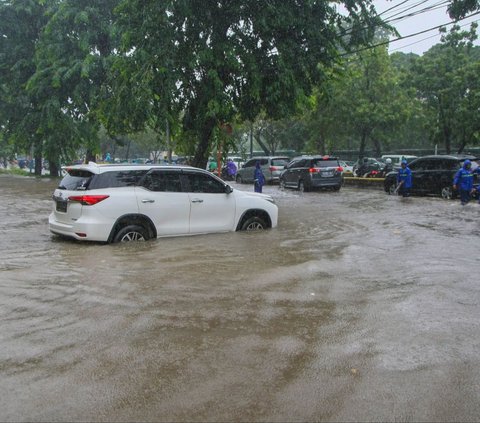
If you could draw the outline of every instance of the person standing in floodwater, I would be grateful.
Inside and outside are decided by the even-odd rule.
[[[410,190],[412,186],[412,180],[411,171],[408,165],[406,160],[402,160],[401,164],[401,168],[399,170],[397,175],[398,193],[404,197],[410,197]]]
[[[265,178],[263,174],[262,170],[260,166],[260,162],[258,160],[256,163],[256,167],[254,173],[254,191],[260,193],[262,193],[262,188],[265,183]]]
[[[467,159],[464,161],[463,168],[459,169],[455,175],[453,183],[453,188],[459,190],[461,205],[465,205],[470,201],[470,197],[473,190],[473,174],[471,170],[471,161]]]

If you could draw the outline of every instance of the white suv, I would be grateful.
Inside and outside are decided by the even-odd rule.
[[[257,230],[277,227],[278,209],[271,196],[236,190],[211,173],[201,169],[185,166],[127,165],[98,165],[92,162],[87,165],[77,165],[66,168],[66,174],[53,194],[54,208],[49,217],[49,225],[51,233],[81,240],[107,242],[120,242],[149,239],[158,237],[244,230]]]

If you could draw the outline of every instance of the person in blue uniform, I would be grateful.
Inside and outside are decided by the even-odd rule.
[[[465,160],[462,168],[458,170],[454,177],[453,188],[459,191],[461,203],[462,205],[466,205],[470,201],[470,197],[472,193],[473,189],[473,174],[471,170],[471,160]]]
[[[398,193],[404,197],[410,196],[410,190],[412,187],[412,180],[411,171],[408,165],[406,160],[402,160],[401,164],[401,168],[399,170],[397,175]]]
[[[256,167],[254,173],[254,191],[257,192],[262,193],[262,188],[265,183],[265,178],[264,176],[259,162],[257,160],[256,165]]]

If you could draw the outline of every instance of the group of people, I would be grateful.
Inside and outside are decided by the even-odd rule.
[[[475,189],[473,185],[474,175],[475,173],[480,174],[480,166],[473,170],[471,161],[467,159],[464,162],[462,167],[456,173],[453,180],[453,189],[459,191],[460,200],[462,205],[466,205],[471,200],[471,196],[475,193]],[[400,168],[397,175],[397,192],[404,197],[408,197],[410,194],[410,190],[412,187],[412,175],[406,160],[402,160]]]

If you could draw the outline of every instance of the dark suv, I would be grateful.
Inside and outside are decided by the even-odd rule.
[[[408,165],[412,172],[412,186],[411,191],[413,194],[426,195],[439,195],[447,200],[453,197],[457,194],[453,191],[453,179],[455,174],[462,166],[465,159],[476,160],[475,156],[459,155],[437,155],[435,156],[426,156],[415,159]],[[385,191],[392,195],[395,192],[397,184],[397,172],[395,171],[386,175],[384,183],[384,187]]]
[[[287,166],[280,176],[280,186],[283,188],[287,187],[297,189],[301,191],[309,191],[316,188],[331,188],[338,191],[341,188],[343,180],[343,169],[340,165],[337,157],[321,156],[301,156],[293,159]]]

